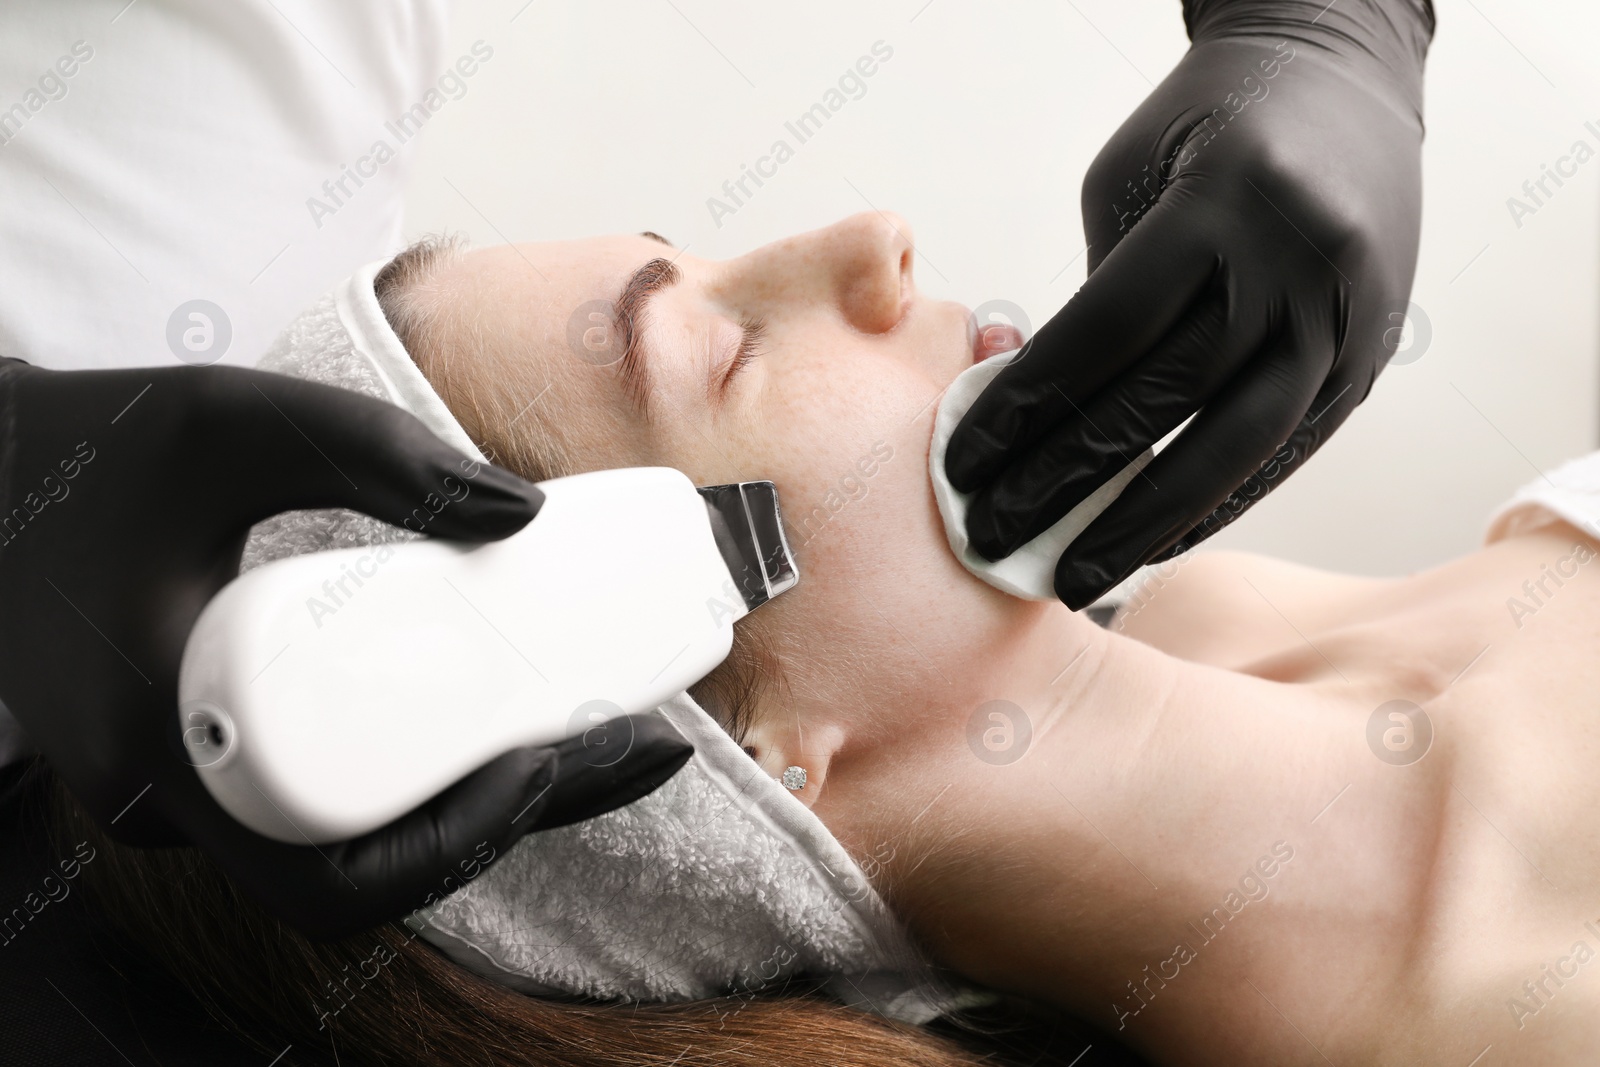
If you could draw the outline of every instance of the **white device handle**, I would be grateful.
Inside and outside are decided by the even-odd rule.
[[[477,545],[425,540],[296,556],[254,569],[225,586],[203,610],[188,640],[180,671],[180,716],[187,750],[209,792],[236,818],[267,837],[298,844],[347,839],[382,826],[507,750],[561,741],[615,715],[646,711],[701,679],[729,653],[734,620],[796,580],[772,500],[769,526],[777,528],[779,567],[769,567],[753,599],[730,575],[727,525],[685,475],[669,468],[627,468],[541,482],[545,500],[535,520],[509,539]]]

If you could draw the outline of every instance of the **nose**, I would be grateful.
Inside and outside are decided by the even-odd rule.
[[[832,278],[837,304],[849,324],[866,333],[885,333],[899,323],[913,297],[912,261],[914,236],[908,221],[894,213],[871,211],[852,216],[821,232],[831,250]]]
[[[769,245],[746,258],[742,281],[750,283],[768,299],[783,299],[808,304],[825,303],[833,307],[849,325],[865,333],[884,333],[894,328],[904,316],[915,294],[912,276],[913,231],[905,219],[893,213],[873,211],[852,215],[831,226]]]

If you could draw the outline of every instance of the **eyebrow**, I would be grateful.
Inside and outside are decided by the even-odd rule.
[[[623,353],[619,364],[625,391],[636,410],[646,419],[649,415],[648,397],[651,391],[651,380],[640,342],[641,323],[651,297],[677,283],[682,274],[671,261],[657,257],[642,265],[630,275],[613,307],[613,324],[621,343]],[[667,243],[656,235],[647,233],[641,234]]]

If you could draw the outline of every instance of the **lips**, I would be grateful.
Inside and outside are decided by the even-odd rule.
[[[974,333],[972,344],[974,362],[980,362],[992,356],[1020,348],[1025,341],[1021,333],[1014,325],[997,323],[983,326]]]

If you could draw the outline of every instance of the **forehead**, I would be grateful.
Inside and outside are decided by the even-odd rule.
[[[629,234],[568,241],[499,246],[466,252],[440,279],[440,294],[456,329],[470,332],[505,356],[537,361],[557,379],[578,371],[589,379],[598,366],[613,362],[604,342],[597,353],[593,331],[610,333],[614,304],[628,278],[643,264],[657,257],[671,259],[680,255],[676,249],[650,238]]]
[[[641,264],[659,255],[671,259],[678,251],[656,241],[637,235],[613,235],[568,241],[531,243],[479,249],[466,253],[452,271],[446,284],[457,290],[457,297],[480,315],[491,314],[496,307],[524,321],[530,316],[564,326],[568,317],[592,301],[614,301],[629,275]]]
[[[512,408],[541,396],[539,413],[561,412],[561,435],[579,456],[605,465],[639,460],[638,456],[613,455],[613,445],[622,439],[643,447],[606,340],[610,335],[613,304],[630,275],[650,259],[677,257],[678,251],[658,241],[636,235],[614,235],[577,240],[492,247],[466,252],[438,278],[437,302],[452,331],[472,336],[469,344],[488,360],[478,375],[479,388],[513,392]],[[592,331],[604,331],[597,354]]]

